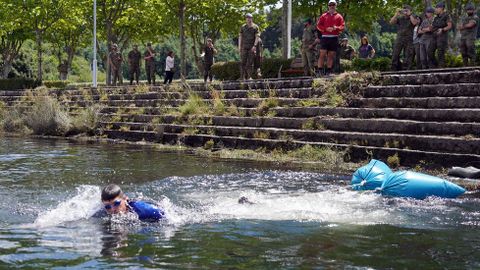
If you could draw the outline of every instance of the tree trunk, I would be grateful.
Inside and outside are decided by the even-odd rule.
[[[0,50],[2,54],[3,65],[0,66],[0,78],[8,78],[8,75],[12,69],[12,65],[20,50],[23,43],[23,40],[11,39],[7,36],[8,37],[3,37],[1,40],[0,46]]]
[[[42,47],[42,32],[40,29],[36,29],[36,36],[37,56],[37,79],[40,81],[42,81],[43,77],[43,73],[42,68],[43,70],[42,61],[43,54]]]
[[[12,68],[12,61],[10,61],[4,60],[3,62],[1,74],[0,75],[2,79],[4,79],[8,78],[8,74],[9,74]]]
[[[185,28],[185,24],[184,26],[185,20],[185,1],[181,0],[179,4],[179,11],[180,41],[180,63],[181,67],[180,74],[182,81],[185,81],[186,71],[186,47]]]

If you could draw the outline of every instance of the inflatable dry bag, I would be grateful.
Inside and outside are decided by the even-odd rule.
[[[465,192],[465,189],[451,182],[437,177],[415,172],[407,171],[400,171],[391,174],[388,176],[381,187],[380,192],[384,195],[398,197],[409,197],[417,199],[424,199],[429,196],[435,196],[443,198],[455,198],[461,195]]]
[[[383,183],[386,179],[392,172],[390,168],[384,163],[378,160],[373,159],[366,165],[361,167],[355,171],[352,177],[351,183],[354,190],[373,190],[382,186]]]

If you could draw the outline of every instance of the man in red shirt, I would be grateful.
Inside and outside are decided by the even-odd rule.
[[[336,8],[337,4],[335,0],[330,0],[328,3],[328,11],[321,16],[317,23],[317,29],[321,32],[322,36],[320,42],[321,47],[320,52],[320,56],[318,62],[318,67],[321,72],[323,70],[324,66],[325,57],[327,56],[327,67],[324,73],[327,76],[332,70],[333,66],[336,55],[337,49],[339,45],[338,37],[343,31],[345,27],[345,23],[343,18],[340,14],[336,12]]]

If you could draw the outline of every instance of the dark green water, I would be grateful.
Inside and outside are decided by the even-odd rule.
[[[345,177],[303,171],[289,171],[256,162],[221,161],[123,146],[85,145],[39,140],[0,138],[0,269],[20,268],[39,269],[87,268],[96,269],[130,268],[183,269],[386,269],[480,269],[480,200],[471,198],[451,200],[429,199],[424,201],[384,198],[377,194],[352,192],[337,182]],[[154,200],[165,209],[169,220],[159,223],[143,223],[129,217],[117,217],[110,219],[89,218],[101,206],[99,201],[100,187],[109,182],[119,183],[129,196]],[[240,196],[246,196],[257,204],[241,205],[236,202]]]

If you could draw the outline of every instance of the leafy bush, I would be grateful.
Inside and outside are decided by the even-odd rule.
[[[240,78],[240,62],[234,61],[236,62],[219,62],[215,63],[212,67],[212,72],[217,80],[236,80]],[[282,70],[289,69],[292,61],[291,59],[282,59],[272,58],[270,59],[265,59],[262,61],[261,68],[262,76],[265,78],[277,78],[280,67],[282,67]]]
[[[43,84],[44,85],[49,88],[58,88],[62,89],[66,88],[66,86],[70,83],[69,81],[53,80],[51,81],[44,81]]]
[[[41,82],[37,80],[30,78],[11,78],[9,79],[0,79],[0,90],[11,90],[28,89],[32,89],[42,84],[41,83]]]
[[[67,112],[62,109],[58,101],[48,96],[35,96],[33,102],[34,102],[32,108],[25,115],[25,121],[28,127],[32,129],[35,134],[44,135],[65,135],[69,131],[71,124],[71,120]]]
[[[352,60],[351,66],[352,70],[357,71],[386,71],[390,70],[391,63],[391,59],[386,57],[376,57],[378,58],[368,59],[356,58]]]
[[[445,63],[446,67],[461,67],[463,66],[463,62],[462,58],[460,54],[457,55],[457,54],[446,53],[445,58]]]

